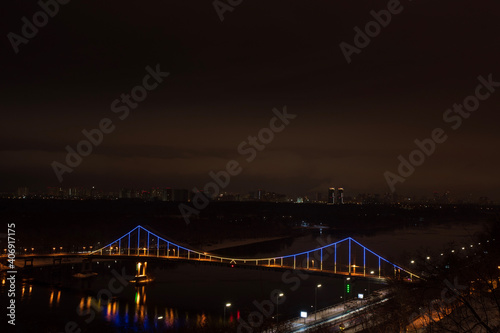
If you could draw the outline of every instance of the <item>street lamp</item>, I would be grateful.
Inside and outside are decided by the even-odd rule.
[[[226,320],[225,321],[226,313],[226,308],[227,308],[231,307],[231,303],[226,303],[224,307],[224,317],[223,324],[225,324]]]
[[[319,284],[318,284],[315,289],[315,322],[317,318],[317,292],[318,288],[319,288],[323,285]]]
[[[278,299],[279,297],[283,297],[285,295],[282,293],[278,294],[277,293],[276,300],[277,311],[276,316],[276,321],[277,327],[279,322],[278,316],[279,318],[279,303]]]
[[[371,278],[369,278],[368,281],[368,294],[370,297],[371,293]],[[372,275],[376,272],[372,270],[371,272],[370,270],[370,274]]]

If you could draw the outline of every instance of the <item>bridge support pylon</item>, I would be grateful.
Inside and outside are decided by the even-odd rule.
[[[85,274],[86,273],[91,273],[92,271],[92,259],[90,258],[84,258],[82,261],[82,266],[81,273]]]

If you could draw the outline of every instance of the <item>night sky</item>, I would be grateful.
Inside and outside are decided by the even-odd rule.
[[[429,138],[433,129],[442,127],[448,137],[405,182],[396,184],[396,192],[432,195],[432,191],[450,191],[459,195],[471,194],[499,200],[500,88],[488,98],[455,131],[442,119],[445,111],[475,92],[479,75],[500,82],[500,5],[497,0],[473,1],[449,1],[401,0],[401,10],[348,64],[339,46],[342,41],[353,45],[356,25],[364,30],[365,24],[374,19],[369,11],[386,9],[389,1],[272,1],[244,0],[220,20],[212,1],[72,1],[59,7],[59,12],[15,53],[8,37],[9,31],[21,36],[24,15],[30,20],[40,8],[36,1],[11,1],[2,4],[1,100],[0,191],[14,191],[19,185],[35,189],[60,185],[50,163],[58,161],[64,164],[67,144],[74,148],[84,137],[81,130],[97,128],[101,119],[110,118],[116,127],[72,172],[64,174],[61,186],[96,186],[103,189],[160,186],[187,188],[201,187],[210,180],[207,173],[224,169],[230,159],[241,161],[243,172],[232,179],[227,191],[243,192],[259,188],[296,195],[326,190],[329,186],[344,186],[347,195],[363,192],[390,192],[383,172],[397,173],[399,155],[406,157],[416,148],[413,140]],[[240,143],[269,125],[273,108],[282,110],[285,104],[289,113],[297,115],[250,164],[237,152]],[[157,66],[171,74],[122,120],[111,109],[112,102],[142,82],[148,66]]]

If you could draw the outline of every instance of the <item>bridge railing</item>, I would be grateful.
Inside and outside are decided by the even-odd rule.
[[[92,252],[90,254],[141,256],[150,256],[196,260],[214,261],[236,265],[255,265],[330,272],[337,274],[344,274],[380,277],[391,275],[395,277],[405,274],[411,279],[417,275],[393,263],[369,249],[350,237],[341,240],[324,246],[307,251],[288,255],[263,258],[233,258],[190,249],[166,239],[150,231],[139,225],[127,233],[105,246]]]

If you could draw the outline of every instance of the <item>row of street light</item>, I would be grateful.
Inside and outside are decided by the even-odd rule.
[[[464,251],[469,247],[463,246],[462,246],[461,249],[463,251]],[[415,264],[415,260],[411,260],[410,262],[411,264]],[[431,258],[432,257],[428,256],[427,255],[426,260],[430,260]],[[451,251],[451,253],[455,253],[456,252],[453,248]],[[472,244],[471,243],[470,248],[473,248],[474,246],[474,244]],[[440,253],[440,256],[444,256],[444,253]],[[481,242],[480,242],[476,244],[479,245],[481,245]],[[491,241],[489,240],[485,241],[488,243]],[[492,240],[495,241],[495,239]]]
[[[23,255],[30,254],[35,254],[35,249],[36,248],[33,247],[29,248],[21,248],[20,250],[16,251],[18,254],[25,254]],[[63,246],[55,247],[56,246],[52,247],[52,253],[58,253],[56,252],[62,253],[63,249]],[[83,252],[91,252],[93,248],[93,246],[89,246],[87,247],[83,246],[83,248],[82,246]],[[42,252],[42,253],[48,250],[50,250],[50,248],[45,248]],[[5,252],[6,254],[7,250],[5,247],[3,250],[4,254]],[[77,251],[80,249],[79,247]],[[66,251],[69,252],[71,251]]]

